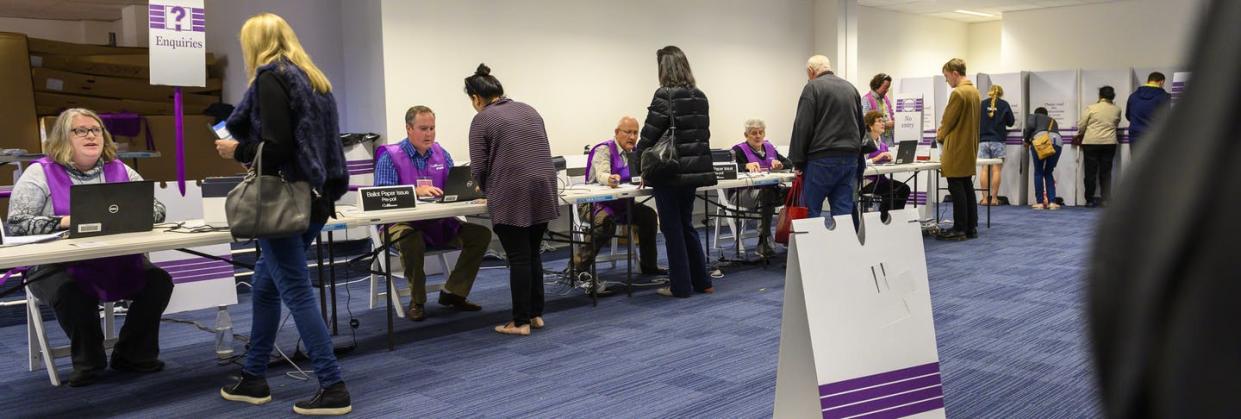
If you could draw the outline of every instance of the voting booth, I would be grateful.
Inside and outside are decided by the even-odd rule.
[[[889,224],[882,223],[879,213],[864,213],[862,233],[855,233],[850,216],[835,217],[835,229],[826,228],[824,218],[794,220],[787,266],[774,413],[775,418],[919,417],[944,418],[945,412],[927,272],[920,226],[912,209],[892,211]]]
[[[1146,84],[1149,75],[1153,72],[1160,72],[1164,74],[1167,79],[1164,86],[1164,90],[1172,94],[1174,85],[1173,78],[1178,73],[1177,69],[1170,67],[1138,67],[1132,69],[1131,92],[1135,91],[1140,87]],[[1121,155],[1122,169],[1122,173],[1132,162],[1133,155],[1132,148],[1132,139],[1129,137],[1126,129],[1126,135],[1122,137],[1122,144],[1119,148],[1117,153]],[[1122,111],[1128,111],[1127,102],[1123,104],[1118,101],[1117,104],[1122,107]]]
[[[1083,191],[1082,158],[1080,150],[1068,144],[1077,131],[1076,125],[1079,119],[1079,75],[1078,70],[1034,72],[1029,74],[1028,95],[1028,104],[1031,111],[1040,107],[1047,108],[1050,117],[1055,119],[1065,143],[1054,172],[1057,194],[1067,206],[1086,205]],[[1040,200],[1033,196],[1033,175],[1029,176],[1028,202],[1037,202]]]
[[[942,77],[901,78],[898,96],[905,95],[922,98],[922,112],[921,136],[916,154],[918,160],[938,160],[938,150],[935,146],[936,128],[939,122],[937,118],[936,83],[944,84]],[[920,209],[922,219],[934,218],[933,210],[926,206],[936,195],[932,189],[936,186],[929,174],[920,174],[917,179],[917,185],[908,185],[913,189],[917,190],[915,197]]]
[[[906,141],[917,141],[921,150],[924,139],[924,100],[922,94],[899,93],[895,95],[894,111],[895,119],[894,138],[897,144]],[[910,184],[910,195],[906,203],[917,205],[918,217],[923,220],[931,218],[932,214],[926,205],[927,190],[925,180],[927,176],[920,174],[916,176],[918,188],[914,188],[914,184]],[[897,175],[896,180],[909,183],[914,181],[901,175]],[[929,153],[929,144],[927,149]]]
[[[1026,204],[1030,159],[1029,154],[1023,143],[1023,131],[1026,117],[1030,110],[1026,104],[1028,85],[1028,72],[1023,72],[996,74],[980,74],[978,87],[983,101],[988,100],[986,94],[992,85],[1000,85],[1004,91],[1003,99],[1009,103],[1013,111],[1015,122],[1013,126],[1008,128],[1005,140],[1005,154],[1004,165],[1001,171],[1001,183],[998,195],[1008,198],[1010,205],[1022,205]]]
[[[1113,87],[1116,95],[1114,104],[1121,108],[1121,116],[1118,131],[1119,141],[1116,154],[1114,158],[1111,182],[1114,189],[1119,183],[1120,177],[1128,160],[1125,156],[1128,154],[1128,136],[1127,131],[1129,123],[1123,114],[1127,108],[1127,101],[1134,88],[1132,80],[1132,71],[1128,69],[1121,70],[1081,70],[1080,75],[1080,98],[1079,109],[1083,116],[1087,108],[1098,101],[1098,89],[1105,85]]]

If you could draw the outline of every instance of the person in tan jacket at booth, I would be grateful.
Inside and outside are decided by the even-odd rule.
[[[936,238],[942,240],[960,241],[977,237],[977,201],[972,179],[976,172],[976,162],[979,146],[981,101],[979,92],[971,81],[966,78],[966,63],[958,58],[954,58],[943,65],[942,72],[947,82],[953,89],[949,96],[936,138],[941,148],[941,174],[946,177],[953,204],[954,221],[953,230],[939,234]]]
[[[1103,206],[1110,196],[1112,167],[1118,142],[1117,131],[1121,116],[1121,109],[1113,103],[1115,96],[1114,88],[1110,86],[1102,86],[1099,90],[1099,100],[1086,109],[1078,126],[1081,138],[1081,145],[1084,156],[1084,178],[1085,196],[1088,207]],[[1096,180],[1101,191],[1101,197],[1095,197]]]

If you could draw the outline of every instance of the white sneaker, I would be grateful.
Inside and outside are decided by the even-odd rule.
[[[1036,204],[1031,206],[1031,208],[1035,210],[1043,210],[1045,209],[1044,205],[1040,204]]]
[[[1053,210],[1057,210],[1061,208],[1061,206],[1057,204],[1053,203],[1048,206],[1048,209]]]

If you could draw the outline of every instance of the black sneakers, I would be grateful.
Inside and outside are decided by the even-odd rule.
[[[223,387],[220,391],[220,395],[226,400],[242,402],[254,405],[261,405],[270,402],[272,399],[269,387],[264,377],[251,375],[243,371],[239,380],[234,384]]]
[[[293,409],[295,413],[303,415],[318,416],[332,416],[348,414],[352,411],[350,395],[346,387],[344,382],[339,382],[326,388],[320,388],[312,399],[295,402]]]
[[[453,294],[441,291],[438,300],[439,304],[462,311],[480,311],[482,307],[468,300],[467,298]]]

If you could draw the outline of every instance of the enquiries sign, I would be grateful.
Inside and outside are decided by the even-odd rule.
[[[206,31],[205,12],[202,0],[156,0],[149,3],[148,14],[149,22],[150,84],[156,85],[204,87],[206,78],[205,59],[205,35]]]

